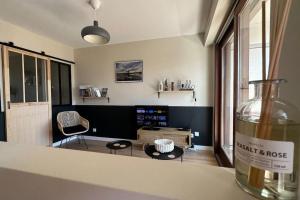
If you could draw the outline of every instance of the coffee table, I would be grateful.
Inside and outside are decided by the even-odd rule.
[[[147,155],[153,159],[164,160],[171,160],[175,159],[179,157],[181,157],[181,163],[183,160],[183,156],[184,152],[183,149],[177,146],[174,146],[174,150],[171,152],[165,153],[161,153],[157,151],[156,150],[154,145],[146,145],[144,150]]]
[[[129,147],[131,147],[131,157],[132,155],[132,143],[130,141],[124,140],[119,140],[111,142],[110,142],[106,144],[106,146],[109,150],[110,148],[110,151],[111,155],[114,151],[114,154],[116,154],[117,150],[125,149]]]

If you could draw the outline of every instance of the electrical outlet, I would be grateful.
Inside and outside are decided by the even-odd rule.
[[[195,137],[199,137],[199,132],[194,132],[195,136]]]
[[[98,129],[94,128],[92,130],[94,133],[98,131],[96,130]]]
[[[194,134],[191,134],[191,138],[194,138]]]

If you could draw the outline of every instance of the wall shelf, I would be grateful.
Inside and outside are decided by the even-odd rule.
[[[108,97],[81,97],[83,101],[83,103],[87,100],[97,99],[98,100],[103,100],[107,99],[108,104],[110,102],[110,98]]]
[[[158,98],[160,98],[161,93],[169,94],[172,93],[192,93],[193,98],[196,102],[195,90],[175,90],[173,91],[160,91],[156,92],[158,93]]]

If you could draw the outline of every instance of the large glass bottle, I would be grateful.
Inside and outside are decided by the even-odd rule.
[[[300,168],[299,164],[300,150],[300,114],[296,107],[279,98],[279,87],[285,80],[280,80],[253,81],[248,84],[254,84],[255,88],[255,97],[239,107],[237,110],[236,125],[235,148],[235,157],[236,179],[241,188],[247,192],[261,199],[300,200],[299,177]],[[270,87],[269,95],[263,95],[263,89]],[[270,102],[266,108],[266,102]],[[266,116],[270,119],[264,120]]]

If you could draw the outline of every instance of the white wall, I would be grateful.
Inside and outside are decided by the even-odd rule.
[[[29,31],[20,27],[1,20],[0,21],[0,42],[14,42],[14,45],[35,51],[39,52],[44,51],[46,54],[60,58],[73,61],[74,59],[74,50],[73,48],[63,44],[55,41],[51,39]],[[75,80],[74,79],[74,74],[72,69],[72,83],[73,92],[75,92],[74,85]],[[71,68],[74,68],[73,64]]]
[[[300,20],[300,0],[294,0],[292,5],[287,27],[281,56],[280,61],[280,66],[279,77],[287,79],[288,83],[283,85],[281,88],[281,97],[287,100],[295,105],[300,109],[300,88],[299,90],[300,82],[300,38],[299,40],[300,32],[300,28],[299,24]]]
[[[0,21],[0,41],[3,42],[14,42],[15,45],[18,46],[39,52],[44,51],[46,54],[65,59],[69,60],[73,60],[74,58],[74,54],[73,48],[60,43],[43,36],[37,34],[29,31],[20,27],[1,20]]]
[[[108,105],[127,105],[150,104],[177,106],[213,106],[213,76],[212,49],[203,46],[198,35],[189,36],[160,39],[151,40],[95,47],[76,49],[74,54],[76,63],[75,70],[76,82],[75,84],[78,90],[79,85],[92,85],[96,87],[108,87],[108,94],[111,98],[111,103]],[[114,65],[115,61],[120,61],[124,60],[143,60],[144,64],[143,82],[137,83],[115,83]],[[177,79],[186,80],[191,80],[196,86],[196,92],[197,102],[195,103],[192,98],[192,94],[162,94],[159,100],[156,93],[159,80],[161,80],[165,77],[176,83]],[[90,100],[84,104],[108,104],[104,101]],[[82,104],[82,100],[78,99],[78,91],[73,94],[77,104]]]
[[[198,35],[151,40],[88,48],[76,49],[74,54],[74,49],[51,39],[29,31],[17,26],[4,21],[0,20],[0,42],[7,42],[11,41],[18,46],[39,52],[44,51],[50,55],[69,60],[75,60],[76,64],[73,68],[72,74],[73,100],[73,104],[82,104],[82,100],[78,98],[78,85],[85,84],[93,85],[97,87],[109,87],[108,94],[111,98],[111,103],[108,105],[125,105],[148,104],[154,104],[176,106],[213,106],[213,65],[212,60],[213,53],[212,49],[203,46]],[[140,59],[144,61],[144,81],[141,83],[115,83],[114,62],[122,60],[136,60]],[[179,79],[184,80],[191,80],[196,86],[196,92],[197,102],[195,103],[192,98],[192,93],[176,94],[162,94],[159,100],[156,94],[158,81],[165,77],[175,82]],[[87,104],[107,104],[104,100],[103,102],[91,100]]]

